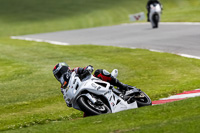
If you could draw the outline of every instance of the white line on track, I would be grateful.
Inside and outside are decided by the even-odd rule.
[[[161,22],[161,24],[168,25],[177,25],[175,24],[182,25],[200,25],[200,22]]]
[[[200,57],[199,56],[195,56],[191,55],[178,53],[179,54],[175,53],[171,53],[174,54],[179,55],[180,56],[189,58],[200,59]],[[153,52],[157,52],[164,53],[164,51],[156,50],[152,49],[148,49]]]
[[[160,24],[165,25],[200,25],[200,22],[160,22]],[[124,23],[120,25],[145,25],[150,23],[146,22],[144,23]]]
[[[71,45],[68,43],[56,41],[47,40],[39,39],[30,38],[15,36],[11,36],[11,39],[16,39],[30,41],[43,42],[44,42],[57,45]]]
[[[178,55],[189,58],[200,59],[200,57],[191,55],[185,54],[178,54]]]

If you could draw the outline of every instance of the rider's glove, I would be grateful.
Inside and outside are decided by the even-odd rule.
[[[84,79],[86,77],[90,74],[91,74],[89,70],[84,70],[82,74],[79,75],[80,80]]]
[[[91,73],[92,73],[94,69],[93,66],[90,65],[86,67],[85,70],[87,70]]]
[[[90,65],[88,66],[84,69],[82,74],[80,74],[79,78],[82,80],[83,79],[92,73],[94,69],[93,70],[93,66]]]

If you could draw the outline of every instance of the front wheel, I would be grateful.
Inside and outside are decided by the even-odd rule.
[[[110,113],[111,113],[111,111],[109,107],[99,99],[97,100],[102,104],[96,104],[95,102],[95,104],[90,101],[86,96],[82,96],[78,98],[77,102],[81,110],[86,113],[86,114],[90,116],[95,115]]]

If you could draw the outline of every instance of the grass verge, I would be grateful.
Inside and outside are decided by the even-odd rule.
[[[119,80],[127,84],[134,85],[143,90],[154,100],[187,90],[192,90],[200,87],[200,81],[198,77],[200,73],[200,61],[195,59],[190,59],[167,53],[163,53],[151,52],[147,50],[112,47],[87,45],[67,46],[59,46],[43,43],[15,40],[11,40],[7,38],[1,39],[0,48],[1,46],[0,53],[1,70],[2,72],[0,78],[0,94],[2,97],[0,101],[1,110],[0,108],[0,130],[14,129],[22,127],[25,127],[37,124],[49,123],[51,121],[70,120],[76,118],[81,117],[82,113],[73,109],[67,108],[65,104],[59,89],[59,83],[53,78],[52,69],[55,64],[62,61],[66,61],[72,68],[78,66],[83,67],[90,64],[94,66],[95,69],[100,68],[104,68],[110,71],[116,67],[119,71]],[[82,49],[78,53],[77,49]]]
[[[198,98],[193,98],[185,100],[172,103],[168,103],[163,105],[158,105],[150,107],[145,107],[137,109],[129,110],[113,114],[109,114],[91,117],[78,119],[78,120],[67,121],[57,122],[52,122],[48,124],[41,125],[37,125],[27,128],[7,131],[10,132],[20,133],[27,132],[47,132],[51,133],[55,132],[78,133],[107,133],[121,133],[128,132],[126,133],[132,132],[136,133],[147,132],[166,133],[170,132],[177,133],[179,132],[184,133],[198,133],[200,129],[199,125],[200,119],[199,110],[200,112],[200,107],[199,103],[200,97],[196,97]]]
[[[83,0],[59,0],[59,2],[56,0],[7,0],[5,1],[1,0],[0,9],[0,26],[1,24],[0,32],[0,36],[10,36],[28,34],[48,32],[55,31],[76,29],[101,26],[110,25],[114,25],[124,23],[130,23],[128,15],[140,12],[146,12],[146,6],[147,0]],[[166,22],[200,22],[200,0],[161,0],[164,8],[162,16],[162,21]],[[146,20],[142,21],[146,23]]]
[[[55,80],[51,72],[54,65],[59,62],[65,61],[72,67],[80,66],[83,67],[90,64],[96,68],[104,68],[110,71],[114,68],[119,69],[119,79],[123,82],[128,84],[135,85],[145,91],[153,100],[187,90],[192,90],[200,87],[199,83],[200,65],[199,60],[185,58],[165,53],[159,53],[151,52],[147,50],[97,46],[88,45],[84,46],[58,46],[42,43],[13,40],[9,39],[9,36],[38,33],[54,31],[75,29],[118,24],[129,22],[128,14],[145,11],[146,0],[83,0],[60,0],[59,2],[55,0],[1,0],[0,9],[0,63],[1,67],[0,72],[0,131],[5,130],[16,132],[20,131],[25,132],[33,131],[37,132],[54,131],[63,127],[58,127],[59,123],[67,127],[65,123],[70,123],[69,132],[74,130],[78,132],[78,124],[82,124],[82,127],[89,127],[91,121],[98,126],[92,127],[84,131],[93,130],[99,132],[97,128],[103,129],[105,126],[105,132],[131,132],[139,127],[140,130],[157,130],[157,125],[162,130],[166,129],[165,126],[159,125],[160,121],[164,121],[164,125],[170,125],[170,123],[182,125],[179,119],[185,124],[193,124],[195,119],[199,123],[199,115],[192,116],[186,113],[190,117],[178,117],[177,121],[169,120],[165,121],[162,116],[155,126],[154,125],[156,118],[153,116],[166,111],[161,108],[165,109],[170,108],[168,105],[144,108],[130,111],[121,112],[117,114],[111,114],[72,121],[82,116],[81,112],[67,108],[65,104],[59,89],[59,85]],[[166,1],[161,1],[164,6],[162,21],[183,21],[200,22],[199,16],[200,12],[200,0],[170,0]],[[150,123],[145,126],[132,126],[136,123],[141,123],[150,110],[159,109],[154,115],[150,113],[148,118],[154,117],[153,125]],[[198,103],[198,99],[193,101],[189,99],[191,107],[186,105],[185,112],[190,112],[199,111]],[[51,128],[47,126],[42,130],[43,126],[28,128],[30,126],[50,123]],[[121,122],[112,123],[118,119],[122,121],[127,121],[129,124],[120,126]],[[181,107],[182,103],[179,105],[171,103],[174,106]],[[194,131],[199,128],[194,124]],[[110,122],[100,121],[104,118]],[[135,111],[134,119],[130,118]],[[8,130],[22,128],[22,130]],[[177,109],[177,114],[182,111]],[[172,109],[172,115],[176,108]],[[92,119],[100,119],[96,122]],[[190,111],[193,106],[195,110]],[[106,123],[102,124],[98,127],[99,123]],[[64,127],[63,131],[67,132]],[[167,113],[162,115],[167,116]],[[143,127],[150,127],[151,129]]]

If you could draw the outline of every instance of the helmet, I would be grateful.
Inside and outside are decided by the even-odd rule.
[[[59,63],[56,65],[55,66],[53,69],[53,73],[55,78],[64,86],[66,86],[66,83],[67,85],[70,78],[71,72],[70,67],[64,62],[60,62],[62,63]]]

